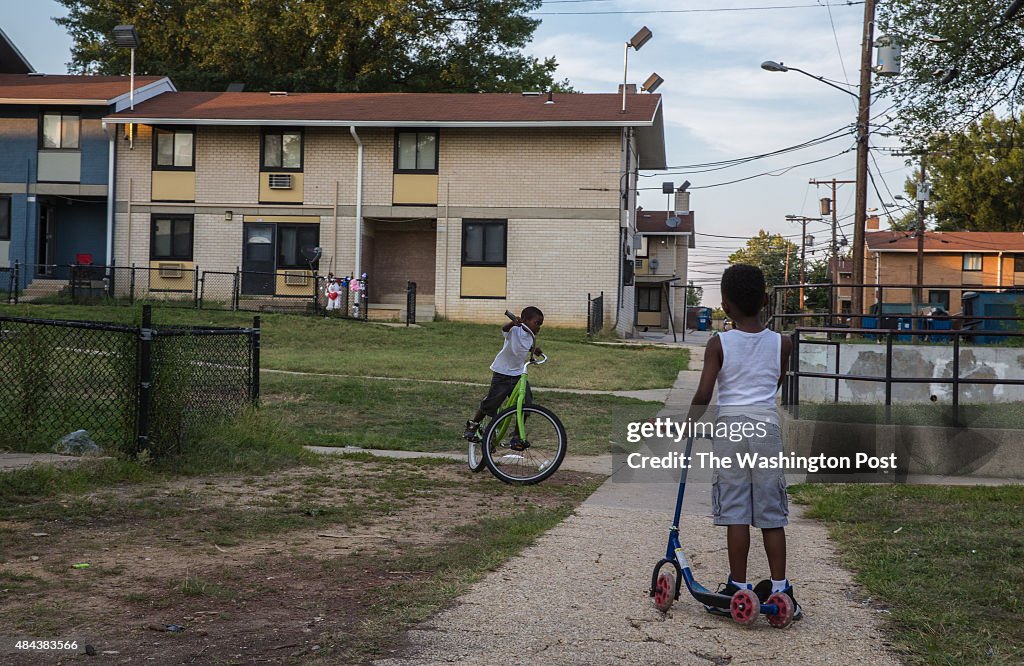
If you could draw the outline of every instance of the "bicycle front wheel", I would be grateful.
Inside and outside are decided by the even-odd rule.
[[[486,465],[495,476],[506,483],[518,485],[535,484],[551,476],[563,461],[567,448],[567,439],[564,427],[556,415],[546,408],[536,405],[524,405],[523,410],[525,433],[520,433],[517,422],[517,408],[511,407],[498,414],[488,427],[484,437],[483,455]]]

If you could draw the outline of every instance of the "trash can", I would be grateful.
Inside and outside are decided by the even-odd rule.
[[[697,324],[698,324],[697,329],[699,331],[706,331],[710,330],[711,316],[710,312],[702,312],[698,315]]]
[[[862,319],[862,328],[867,329],[878,329],[878,321],[877,317],[864,316]],[[864,338],[873,340],[877,338],[876,334],[864,334]]]
[[[939,307],[931,312],[931,318],[927,320],[928,328],[932,330],[948,331],[952,330],[953,321],[950,317],[949,313]],[[946,343],[951,341],[951,335],[939,335],[929,334],[929,342]]]
[[[897,330],[904,331],[914,330],[914,318],[899,318],[897,321]],[[908,342],[912,341],[912,335],[907,334],[905,335],[897,335],[895,340],[902,342]]]

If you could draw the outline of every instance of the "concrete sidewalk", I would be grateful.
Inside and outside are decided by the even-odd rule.
[[[840,563],[823,526],[802,517],[798,507],[792,508],[789,534],[790,572],[806,617],[786,630],[775,630],[762,619],[747,629],[727,619],[710,616],[685,592],[666,616],[658,612],[647,594],[653,565],[663,556],[677,488],[676,483],[622,483],[614,477],[600,487],[573,515],[472,588],[452,606],[406,634],[408,641],[399,655],[377,663],[388,666],[455,663],[466,664],[719,664],[761,663],[772,658],[799,664],[899,663],[888,650],[880,630],[880,612],[865,602]],[[694,475],[688,484],[680,535],[697,579],[712,589],[725,579],[728,567],[723,530],[710,525],[710,484]],[[682,372],[661,414],[678,417],[689,401],[700,373]],[[756,533],[751,535],[750,580],[767,577],[767,564]]]

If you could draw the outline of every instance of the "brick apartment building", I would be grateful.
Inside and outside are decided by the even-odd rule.
[[[953,314],[962,311],[961,295],[973,287],[1024,288],[1024,232],[934,232],[928,231],[925,236],[923,285],[937,285],[941,288],[926,289],[923,300],[930,306],[939,306]],[[865,282],[876,284],[915,284],[917,277],[917,238],[910,232],[878,231],[865,233]],[[883,306],[886,312],[909,312],[912,304],[912,289],[884,289]],[[877,301],[875,289],[865,289],[864,301],[866,308]],[[840,290],[841,299],[845,290]]]
[[[638,208],[636,219],[636,229],[640,240],[635,259],[636,326],[641,327],[664,329],[671,327],[678,331],[683,329],[686,322],[685,295],[687,282],[689,249],[695,247],[694,222],[693,210],[679,215],[673,211],[648,211]]]
[[[284,297],[307,291],[312,267],[319,275],[368,273],[370,307],[401,309],[407,280],[418,283],[418,301],[443,318],[499,322],[504,311],[537,304],[552,324],[584,326],[588,293],[605,292],[607,323],[628,334],[634,324],[634,296],[629,277],[633,243],[637,170],[666,168],[661,96],[629,93],[625,114],[619,94],[321,94],[172,92],[106,117],[107,126],[118,126],[115,199],[115,258],[118,265],[153,266],[151,289],[191,290],[192,269],[253,272],[241,285],[242,292]],[[320,246],[322,256],[312,265],[302,249]]]

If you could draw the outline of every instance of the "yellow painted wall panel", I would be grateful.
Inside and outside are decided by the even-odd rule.
[[[152,171],[152,201],[195,201],[195,171]]]
[[[276,275],[275,294],[279,296],[305,296],[312,297],[314,287],[314,283],[311,271],[299,269],[281,269]],[[295,276],[303,276],[305,279],[305,284],[287,284],[290,275],[294,281]]]
[[[289,189],[272,189],[269,185],[269,180],[271,173],[262,171],[259,175],[260,180],[259,189],[259,198],[260,202],[274,203],[302,203],[304,200],[304,173],[288,173],[292,179],[292,187]]]
[[[480,297],[503,298],[506,296],[507,267],[477,266],[464,266],[461,270],[461,297]]]
[[[251,223],[305,223],[316,224],[321,222],[320,216],[299,216],[277,215],[245,215],[242,222]]]
[[[159,260],[161,261],[150,261],[149,282],[149,290],[154,291],[193,291],[195,275],[193,262],[185,261]],[[181,266],[181,277],[160,277],[160,271],[161,265]]]
[[[402,204],[436,205],[438,201],[438,174],[394,174],[393,191],[393,204]]]
[[[637,312],[637,325],[642,326],[662,326],[662,313],[660,312]]]

